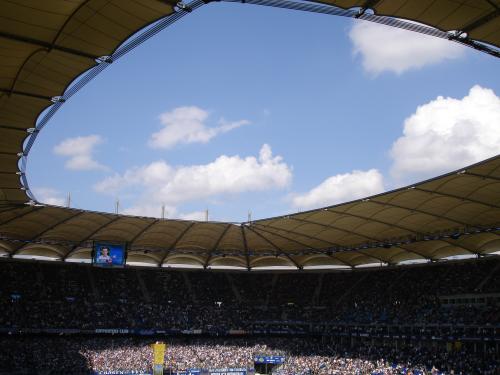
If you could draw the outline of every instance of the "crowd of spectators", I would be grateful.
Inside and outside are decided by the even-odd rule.
[[[262,339],[195,339],[170,341],[167,356],[172,371],[195,367],[253,367],[253,355],[258,352],[287,355],[287,363],[276,370],[283,375],[302,373],[351,374],[394,374],[413,369],[413,374],[437,368],[445,373],[466,374],[498,374],[498,344],[496,354],[486,355],[485,349],[466,354],[457,351],[446,351],[442,345],[432,350],[422,343],[432,337],[494,340],[500,338],[500,260],[493,258],[444,264],[324,273],[261,273],[159,270],[138,268],[100,269],[85,265],[11,261],[0,261],[0,366],[0,371],[12,364],[24,363],[28,368],[52,369],[77,371],[120,369],[146,371],[151,363],[151,351],[146,340],[130,338],[52,338],[15,336],[19,331],[57,329],[87,330],[86,335],[98,329],[159,330],[220,336],[230,333],[253,333]],[[400,347],[377,345],[377,337],[414,336],[413,346]],[[317,341],[342,336],[366,337],[372,341],[352,346],[345,343]],[[302,338],[276,339],[269,334],[303,334]]]
[[[377,270],[358,270],[353,272],[276,274],[270,273],[255,274],[129,269],[102,269],[81,265],[67,265],[15,262],[0,262],[0,306],[3,312],[0,316],[0,327],[29,328],[73,328],[84,329],[107,328],[157,329],[198,329],[211,330],[246,329],[261,321],[271,321],[356,324],[447,324],[484,325],[498,322],[500,318],[498,299],[488,297],[481,303],[455,304],[443,304],[442,297],[467,294],[481,295],[481,289],[491,293],[500,292],[499,260],[492,260],[420,267],[406,267]]]
[[[318,338],[298,339],[269,338],[171,338],[166,341],[167,347],[164,366],[166,374],[179,372],[187,369],[238,368],[254,369],[255,363],[253,358],[257,355],[279,355],[285,357],[285,364],[273,366],[272,373],[284,375],[303,374],[331,374],[344,375],[363,374],[384,375],[407,374],[445,374],[498,375],[500,363],[498,356],[491,352],[479,354],[466,353],[460,350],[451,352],[418,346],[410,346],[396,349],[388,346],[375,346],[361,343],[350,348],[331,342],[326,342]],[[74,338],[39,338],[19,339],[0,339],[0,369],[13,374],[17,372],[36,373],[49,373],[55,369],[61,374],[85,374],[91,371],[100,372],[112,371],[151,372],[153,357],[150,340],[131,338],[94,338],[90,339]]]

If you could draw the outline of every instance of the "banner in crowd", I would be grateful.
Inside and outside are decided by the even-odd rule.
[[[118,371],[114,370],[112,371],[99,371],[93,372],[93,375],[154,375],[151,373],[142,372],[138,371]]]
[[[154,361],[153,362],[153,375],[163,375],[163,367],[165,355],[165,351],[166,347],[165,343],[155,342],[157,343],[152,344]]]
[[[174,375],[200,375],[202,370],[200,369],[189,369],[189,370],[178,372]],[[168,374],[170,375],[170,373]]]
[[[283,356],[272,356],[258,355],[254,357],[254,362],[257,364],[281,364],[285,363],[285,357]]]
[[[209,369],[208,371],[208,375],[246,375],[247,373],[247,369],[245,368],[222,368],[218,369]]]
[[[185,371],[172,372],[168,370],[164,371],[165,375],[242,375],[253,374],[253,370],[249,370],[245,368],[216,368],[212,369],[189,369]],[[102,371],[94,372],[93,375],[153,375],[156,373],[151,373],[132,371],[127,371]]]

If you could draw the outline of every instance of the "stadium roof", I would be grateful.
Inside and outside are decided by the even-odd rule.
[[[130,245],[129,261],[155,264],[252,267],[281,266],[303,267],[324,265],[353,266],[376,262],[393,263],[416,259],[437,259],[462,254],[483,254],[500,249],[500,238],[496,229],[500,223],[500,156],[463,170],[406,188],[358,201],[302,213],[241,224],[166,220],[116,215],[41,205],[31,196],[24,173],[27,155],[37,135],[56,110],[85,84],[75,79],[86,73],[90,79],[130,49],[120,46],[135,33],[158,20],[173,22],[194,9],[169,1],[147,0],[14,1],[0,0],[0,168],[0,252],[10,255],[45,256],[63,260],[89,258],[91,240],[127,241]],[[500,49],[500,0],[327,0],[323,2],[343,8],[359,7],[355,14],[362,18],[369,8],[378,15],[402,18],[427,25],[449,33],[450,38],[473,46],[478,41]],[[194,6],[199,7],[204,3],[198,0]]]

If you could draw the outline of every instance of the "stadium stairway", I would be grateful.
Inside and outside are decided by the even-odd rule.
[[[491,278],[499,272],[500,272],[500,261],[484,278],[477,286],[475,289],[477,291],[481,291],[485,284],[486,285],[488,283]]]
[[[197,298],[194,292],[194,290],[190,280],[186,272],[183,272],[181,273],[183,278],[189,294],[189,298],[192,302],[196,303],[197,302]]]
[[[151,303],[151,297],[143,279],[141,275],[141,271],[140,270],[136,270],[136,275],[138,282],[138,284],[143,295],[145,301],[149,303]]]
[[[232,277],[229,273],[227,273],[225,274],[228,282],[231,288],[237,301],[240,303],[242,302],[242,298],[238,290],[235,285],[234,281]]]
[[[312,301],[312,305],[314,306],[318,306],[321,293],[321,291],[323,283],[324,274],[320,274],[318,278],[318,281],[313,294]]]
[[[340,304],[346,296],[350,295],[353,290],[359,285],[363,283],[366,278],[369,277],[369,272],[367,272],[362,276],[350,287],[346,289],[345,290],[343,294],[341,295],[340,296],[336,302],[336,306],[340,305]]]
[[[279,278],[279,274],[275,274],[273,277],[271,287],[267,294],[266,299],[265,305],[266,307],[269,306],[269,303],[272,295],[277,283]]]
[[[99,294],[94,277],[94,275],[91,268],[87,266],[86,271],[92,290],[92,293],[95,299],[97,299],[99,298]]]
[[[393,279],[389,287],[387,288],[386,293],[388,295],[390,295],[392,290],[396,284],[397,285],[400,281],[400,280],[404,278],[407,272],[407,270],[402,270],[404,271],[399,272],[397,276]]]

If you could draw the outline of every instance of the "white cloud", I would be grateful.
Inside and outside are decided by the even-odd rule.
[[[391,174],[397,184],[413,182],[438,175],[497,155],[500,150],[500,99],[492,90],[476,86],[472,87],[467,96],[461,99],[447,98],[440,97],[417,108],[416,112],[405,120],[403,135],[394,142],[390,153],[393,160]],[[323,207],[384,192],[384,177],[377,169],[366,171],[355,171],[330,177],[306,193],[291,195],[291,201],[294,208],[305,209]]]
[[[162,203],[158,202],[152,203],[155,199],[151,199],[148,201],[142,200],[141,202],[137,202],[136,205],[127,208],[120,212],[121,213],[127,215],[141,216],[152,217],[161,217],[162,211]],[[176,206],[166,205],[165,206],[164,218],[175,218],[184,220],[188,220],[205,221],[206,217],[206,211],[196,211],[184,213],[179,211]]]
[[[65,162],[65,167],[72,170],[104,170],[108,168],[93,159],[93,152],[95,146],[103,142],[103,139],[98,135],[90,135],[66,139],[54,147],[53,151],[55,154],[70,158]]]
[[[66,206],[66,199],[62,196],[60,192],[54,189],[46,187],[37,187],[33,188],[33,192],[36,198],[39,202],[51,205],[60,206]]]
[[[296,208],[305,209],[318,208],[361,198],[383,192],[384,191],[383,176],[377,169],[371,169],[367,171],[354,170],[350,173],[334,175],[328,178],[320,184],[304,194],[296,194],[292,196],[292,203]]]
[[[209,116],[208,112],[196,106],[177,107],[170,112],[166,112],[160,115],[160,120],[164,128],[153,134],[148,144],[154,148],[158,148],[169,149],[180,143],[188,144],[189,143],[207,143],[213,138],[218,135],[248,124],[250,121],[244,120],[229,122],[221,118],[216,127],[207,127],[205,122]]]
[[[191,212],[178,215],[179,218],[181,219],[188,220],[205,221],[206,217],[206,212],[204,211],[195,211]],[[210,221],[210,216],[209,219]]]
[[[406,182],[409,178],[418,179],[430,177],[462,167],[496,155],[500,150],[500,99],[492,90],[476,86],[472,87],[467,96],[461,99],[447,98],[440,97],[417,108],[416,112],[405,120],[403,135],[392,146],[391,155],[393,162],[391,173],[398,180]]]
[[[117,174],[107,178],[93,186],[97,192],[115,194],[124,189],[132,187],[140,187],[145,188],[145,192],[134,205],[127,212],[132,214],[152,214],[159,217],[162,204],[166,204],[173,213],[168,215],[182,215],[177,213],[176,207],[183,202],[193,201],[222,194],[236,194],[246,192],[285,188],[289,185],[292,179],[292,173],[291,169],[280,156],[273,156],[270,145],[264,144],[260,150],[258,157],[250,156],[243,158],[239,156],[220,156],[211,163],[200,165],[173,167],[163,161],[157,161],[150,164],[130,169],[121,175]],[[200,217],[199,213],[188,214]]]
[[[349,36],[353,44],[354,53],[361,56],[364,69],[370,73],[376,75],[386,71],[400,74],[408,70],[420,68],[427,65],[435,64],[447,59],[455,59],[465,55],[465,47],[446,40],[405,30],[366,21],[358,21],[353,23]]]
[[[126,215],[130,215],[152,217],[161,217],[162,211],[162,203],[158,202],[154,204],[150,202],[144,202],[143,204],[135,205],[127,208],[119,212]],[[176,207],[170,206],[165,206],[165,218],[179,217],[179,215]]]

